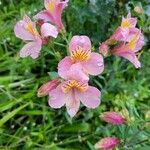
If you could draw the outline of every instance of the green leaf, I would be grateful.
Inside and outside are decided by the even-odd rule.
[[[0,127],[4,124],[10,119],[16,115],[19,111],[23,109],[27,106],[28,106],[29,103],[28,103],[24,105],[19,107],[19,108],[16,109],[12,111],[7,113],[1,120],[0,118]]]

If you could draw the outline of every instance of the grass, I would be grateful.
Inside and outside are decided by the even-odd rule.
[[[145,11],[145,15],[139,15],[132,11],[132,14],[138,17],[138,25],[143,31],[147,42],[144,48],[140,59],[142,63],[142,68],[138,71],[128,62],[122,59],[116,57],[106,58],[105,63],[105,72],[101,75],[97,77],[91,78],[90,83],[102,90],[102,103],[97,109],[91,110],[82,106],[79,112],[75,118],[71,119],[66,112],[65,108],[55,110],[49,107],[47,101],[47,97],[43,98],[37,98],[36,94],[39,86],[45,82],[56,77],[57,65],[60,59],[66,55],[66,42],[59,37],[54,43],[44,47],[39,58],[35,61],[30,58],[23,59],[18,56],[18,52],[24,43],[20,40],[16,38],[13,32],[13,28],[16,22],[26,13],[32,15],[42,8],[42,1],[24,0],[2,0],[0,7],[0,76],[0,149],[5,150],[29,149],[34,150],[94,150],[94,145],[100,138],[108,136],[117,136],[123,140],[119,148],[121,150],[146,150],[150,149],[150,118],[145,118],[146,114],[150,109],[150,84],[149,37],[150,32],[148,28],[150,24],[150,18],[148,15],[147,9],[150,5],[146,0],[142,4]],[[140,1],[134,1],[124,2],[120,0],[119,3],[112,0],[110,5],[106,3],[107,1],[103,0],[96,5],[92,5],[86,0],[82,2],[78,0],[73,0],[70,3],[63,16],[68,32],[68,39],[75,34],[86,34],[91,37],[95,48],[98,42],[101,42],[107,38],[121,21],[121,16],[126,14],[128,9],[133,10],[132,8],[140,3]],[[105,123],[98,118],[102,112],[110,110],[128,110],[129,116],[129,124],[120,126],[112,126]]]

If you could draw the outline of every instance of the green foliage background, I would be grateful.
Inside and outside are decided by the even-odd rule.
[[[39,58],[35,61],[30,58],[23,59],[18,56],[18,52],[24,44],[21,40],[15,37],[13,30],[15,23],[22,18],[25,13],[32,16],[43,8],[43,0],[1,0],[0,3],[0,118],[0,149],[15,150],[25,149],[30,150],[94,150],[94,145],[100,138],[108,136],[116,136],[123,140],[118,148],[119,150],[150,150],[150,117],[145,118],[147,110],[150,110],[150,62],[149,60],[150,56],[149,52],[150,40],[150,0],[74,0],[70,0],[69,5],[63,14],[63,18],[68,34],[68,39],[77,34],[86,34],[91,38],[96,51],[100,42],[105,41],[113,32],[120,23],[122,16],[126,16],[129,10],[133,16],[138,17],[138,25],[142,30],[145,36],[146,45],[144,46],[140,59],[142,63],[142,68],[138,71],[128,61],[115,57],[110,57],[105,59],[105,70],[103,74],[97,77],[92,77],[90,81],[91,85],[97,86],[102,92],[102,103],[97,109],[91,110],[82,106],[76,117],[71,120],[66,112],[65,108],[58,110],[51,109],[47,103],[47,97],[43,98],[37,98],[36,93],[39,86],[49,80],[55,78],[57,70],[57,64],[66,54],[67,43],[60,37],[56,40],[43,48],[42,52]],[[119,111],[123,109],[128,109],[130,118],[128,125],[123,125],[118,127],[106,124],[99,119],[99,116],[102,112],[112,110]],[[139,14],[134,11],[134,6],[142,6],[145,13]],[[57,44],[62,42],[64,45]]]

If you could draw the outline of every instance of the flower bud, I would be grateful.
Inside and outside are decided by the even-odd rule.
[[[104,112],[100,117],[102,120],[108,123],[115,124],[113,125],[118,125],[126,123],[126,120],[123,116],[116,112]]]
[[[136,6],[134,9],[134,11],[138,14],[142,14],[144,11],[142,7],[143,6]]]
[[[110,150],[116,147],[120,142],[120,140],[118,138],[114,137],[107,137],[102,139],[97,143],[95,144],[95,148],[98,149],[106,150]]]
[[[50,91],[54,89],[59,85],[60,81],[57,79],[55,80],[53,80],[46,83],[41,86],[38,90],[37,96],[40,97],[42,97],[48,95]]]
[[[108,54],[109,47],[108,46],[106,43],[102,43],[99,48],[100,53],[104,56],[107,56]]]

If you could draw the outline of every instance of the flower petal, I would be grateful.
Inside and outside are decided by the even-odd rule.
[[[66,105],[67,111],[70,116],[70,117],[74,117],[78,111],[80,106],[80,102],[79,99],[77,99],[76,95],[76,91],[74,91],[76,90],[72,91],[68,94],[70,94],[70,98],[69,98],[67,102],[66,100]]]
[[[129,50],[130,51],[123,51],[119,53],[115,54],[116,55],[124,58],[130,61],[135,67],[136,68],[140,68],[141,66],[141,64],[136,55],[133,51]]]
[[[73,37],[70,42],[69,46],[69,50],[72,51],[76,50],[79,46],[80,47],[84,50],[91,50],[91,46],[92,48],[91,43],[91,42],[89,38],[90,37],[84,36],[73,36]]]
[[[49,92],[49,99],[48,104],[49,102],[50,107],[55,108],[60,108],[65,105],[65,102],[67,98],[67,94],[64,94],[62,91],[61,86],[60,84],[57,88]]]
[[[54,18],[53,17],[47,10],[44,10],[40,12],[33,17],[36,19],[44,20],[44,22],[54,22]]]
[[[24,21],[21,21],[17,22],[17,23],[14,28],[15,35],[19,38],[23,40],[34,40],[34,36],[24,28]]]
[[[44,23],[41,27],[41,33],[43,37],[47,37],[50,36],[56,38],[58,34],[57,28],[55,26],[48,23]]]
[[[66,57],[59,62],[58,67],[58,72],[59,76],[65,79],[67,79],[69,70],[70,70],[70,68],[73,63],[73,62],[69,56]]]
[[[100,101],[101,93],[97,88],[90,86],[89,86],[87,90],[84,92],[78,92],[77,95],[79,100],[80,98],[80,100],[86,107],[91,108],[95,108],[99,106],[100,105]]]
[[[30,56],[34,59],[36,59],[39,55],[41,48],[41,44],[42,46],[40,39],[39,41],[31,42],[27,43],[20,51],[20,57],[24,58],[25,57]]]
[[[86,72],[91,75],[97,75],[102,73],[104,69],[104,61],[102,55],[98,54],[99,53],[92,52],[91,55],[90,59],[86,62],[83,62],[83,66]]]
[[[58,72],[59,76],[60,76],[65,79],[72,79],[82,81],[88,81],[89,79],[88,75],[85,73],[82,67],[81,63],[77,63],[73,64],[73,62],[69,56],[66,57],[59,62],[58,67]]]

